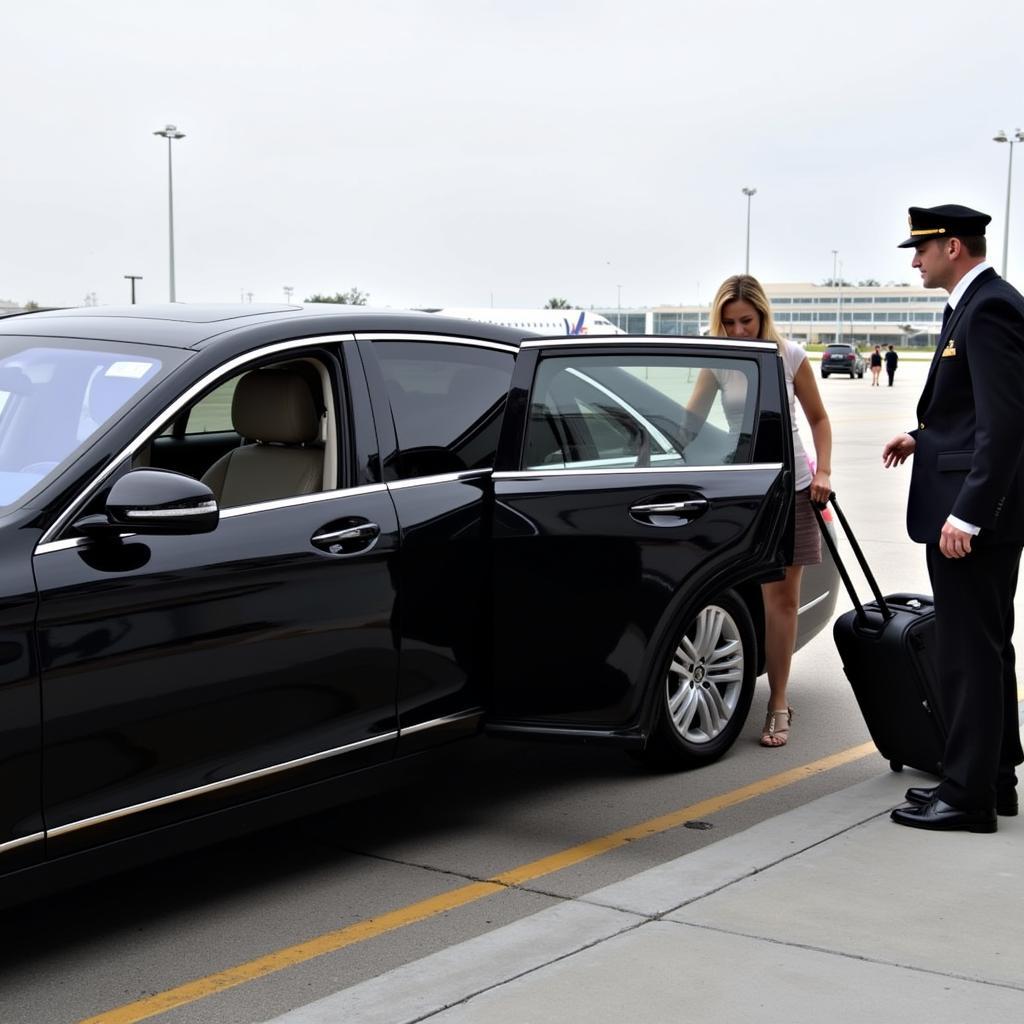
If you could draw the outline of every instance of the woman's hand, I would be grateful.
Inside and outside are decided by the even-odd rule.
[[[826,503],[832,491],[829,474],[822,470],[817,470],[814,475],[810,487],[810,497],[813,502],[822,505]]]

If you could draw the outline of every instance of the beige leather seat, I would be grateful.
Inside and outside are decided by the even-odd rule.
[[[230,451],[211,466],[201,479],[212,490],[221,507],[228,508],[322,491],[324,451],[319,441],[320,417],[307,378],[298,372],[287,368],[269,368],[249,372],[239,380],[233,396],[231,415],[234,428],[241,436],[255,441]]]

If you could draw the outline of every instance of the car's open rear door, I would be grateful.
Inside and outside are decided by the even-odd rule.
[[[648,689],[673,627],[707,596],[776,575],[784,563],[782,547],[792,504],[792,444],[781,364],[774,344],[729,342],[712,339],[618,338],[524,342],[517,363],[494,473],[493,564],[495,646],[490,729],[500,731],[620,737],[643,734]]]

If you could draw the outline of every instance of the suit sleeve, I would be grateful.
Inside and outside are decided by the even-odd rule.
[[[982,303],[972,318],[968,354],[975,413],[975,444],[972,465],[951,511],[952,515],[985,529],[993,529],[1011,484],[1022,469],[1024,444],[1024,309],[1004,299],[992,299]]]

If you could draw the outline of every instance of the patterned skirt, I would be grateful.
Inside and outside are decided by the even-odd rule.
[[[821,535],[810,500],[810,487],[795,492],[795,523],[794,550],[791,564],[795,566],[812,565],[821,563]]]

